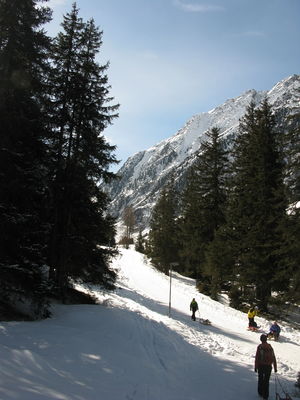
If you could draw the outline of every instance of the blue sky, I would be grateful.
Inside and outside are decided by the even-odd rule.
[[[265,90],[270,89],[274,84],[290,75],[300,73],[300,54],[299,50],[300,36],[300,0],[99,0],[77,0],[80,16],[86,20],[92,17],[103,32],[103,44],[99,56],[99,62],[103,64],[110,60],[110,66],[107,74],[112,87],[111,94],[120,105],[119,118],[104,132],[109,141],[117,146],[116,155],[120,162],[119,167],[132,155],[138,151],[147,149],[162,140],[175,134],[190,117],[201,112],[206,112],[230,98],[236,97],[248,89]],[[73,0],[50,0],[48,4],[53,10],[53,20],[46,28],[51,36],[56,34],[60,28],[63,14],[70,11]]]

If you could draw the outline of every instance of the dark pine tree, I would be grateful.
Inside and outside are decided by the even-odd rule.
[[[286,274],[291,277],[291,282],[289,290],[286,297],[288,301],[298,302],[300,299],[300,243],[299,239],[300,235],[300,153],[300,113],[291,113],[293,114],[286,119],[287,131],[284,144],[286,159],[285,179],[286,183],[288,202],[289,204],[287,216],[287,224],[284,230],[286,245],[283,249],[283,264],[286,270]]]
[[[181,203],[182,204],[181,211],[181,215],[179,219],[179,253],[182,266],[182,273],[195,279],[202,277],[201,268],[200,255],[203,248],[203,244],[200,240],[202,233],[201,214],[199,205],[201,201],[201,197],[199,193],[196,168],[192,167],[187,176],[187,184],[182,196]]]
[[[18,303],[25,298],[33,302],[33,311],[40,317],[45,310],[43,275],[47,229],[45,211],[47,188],[47,152],[45,141],[47,134],[43,110],[44,78],[47,68],[47,54],[50,42],[41,27],[51,19],[51,12],[47,7],[43,7],[33,0],[1,0],[0,5],[0,118],[1,122],[0,147],[0,218],[1,222],[0,245],[0,301]]]
[[[142,231],[140,228],[138,236],[135,243],[135,249],[136,251],[141,253],[145,253],[145,238],[143,236]]]
[[[123,238],[124,244],[128,249],[128,245],[133,243],[132,234],[134,230],[135,222],[135,218],[134,211],[132,206],[125,207],[122,217],[125,228],[125,234]]]
[[[204,272],[205,252],[209,243],[213,241],[216,231],[224,224],[225,220],[226,184],[226,177],[228,166],[228,159],[227,152],[221,140],[220,130],[215,127],[206,133],[208,139],[202,143],[196,162],[192,167],[188,180],[187,186],[183,194],[182,203],[182,214],[180,226],[181,258],[185,268],[185,273],[201,281],[206,280],[210,287],[212,283],[212,274],[207,266]]]
[[[222,225],[216,230],[214,238],[207,246],[205,253],[204,270],[205,275],[208,275],[209,279],[209,293],[212,298],[217,300],[220,293],[223,288],[228,289],[232,280],[232,267],[233,259],[232,254],[229,247],[227,243],[227,235],[226,226]]]
[[[147,252],[153,263],[156,268],[168,275],[170,267],[170,263],[177,263],[178,261],[177,229],[176,212],[177,197],[172,183],[164,188],[160,194],[158,200],[153,209],[151,218]]]
[[[273,114],[267,101],[264,101],[257,110],[252,103],[248,108],[246,114],[240,123],[239,131],[234,148],[233,171],[227,221],[229,229],[228,244],[234,256],[233,270],[235,274],[234,278],[244,294],[244,300],[258,303],[261,309],[267,310],[272,290],[286,290],[287,280],[283,278],[279,249],[284,245],[282,228],[285,219],[286,201],[283,182],[283,165],[281,152]],[[246,290],[250,286],[255,287],[253,293]]]
[[[74,3],[70,13],[65,16],[62,25],[63,29],[54,40],[53,51],[53,72],[50,80],[52,107],[51,115],[53,164],[52,185],[52,206],[53,214],[51,238],[49,245],[49,261],[53,278],[62,292],[69,283],[69,278],[82,279],[87,282],[96,282],[112,287],[115,275],[109,268],[108,262],[113,251],[102,246],[112,243],[114,234],[114,221],[107,213],[109,200],[101,188],[102,184],[115,176],[109,170],[109,165],[117,162],[113,153],[115,147],[108,144],[103,135],[103,131],[117,116],[118,105],[110,105],[109,88],[106,72],[109,64],[99,65],[96,59],[102,44],[102,32],[95,25],[93,19],[85,23],[78,15],[79,11]]]

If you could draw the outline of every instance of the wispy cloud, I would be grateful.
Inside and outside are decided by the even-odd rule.
[[[196,13],[196,12],[200,13],[215,12],[224,11],[224,7],[217,5],[212,5],[201,3],[188,3],[184,2],[181,0],[174,0],[174,5],[183,10],[187,12],[189,12]]]

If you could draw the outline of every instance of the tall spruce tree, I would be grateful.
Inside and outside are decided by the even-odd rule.
[[[122,218],[123,218],[123,222],[125,226],[125,236],[123,239],[125,240],[125,244],[128,248],[128,244],[133,243],[132,234],[134,230],[135,222],[135,218],[134,211],[132,206],[128,206],[126,207],[125,207]]]
[[[139,233],[137,238],[135,242],[135,249],[136,251],[141,253],[145,253],[145,239],[142,233],[142,231],[143,230],[139,229]]]
[[[185,269],[185,273],[197,279],[202,280],[211,274],[204,272],[205,252],[208,244],[213,240],[216,231],[225,221],[225,212],[224,207],[226,200],[226,177],[228,166],[228,156],[221,139],[220,131],[216,126],[206,133],[207,139],[202,144],[196,162],[192,167],[188,180],[187,186],[183,194],[182,203],[182,214],[180,226],[181,230],[180,245],[181,250],[180,254]]]
[[[54,40],[53,51],[53,72],[50,80],[52,105],[51,122],[53,135],[52,144],[53,155],[52,198],[53,216],[51,238],[49,246],[49,261],[53,278],[62,290],[67,286],[70,278],[96,282],[112,287],[115,275],[109,268],[108,261],[112,251],[99,246],[111,243],[114,234],[113,220],[107,213],[108,199],[101,187],[101,183],[115,177],[108,169],[111,163],[117,162],[113,153],[115,147],[108,144],[103,135],[103,131],[117,116],[118,105],[110,105],[109,87],[106,72],[109,64],[99,65],[97,57],[102,44],[102,33],[92,19],[85,23],[79,16],[79,10],[74,2],[71,12],[65,15],[62,25],[63,29]]]
[[[46,124],[43,112],[44,76],[47,69],[47,54],[50,42],[41,27],[51,19],[51,11],[46,7],[42,7],[37,0],[0,0],[0,119],[1,123],[0,146],[0,218],[1,222],[0,245],[0,267],[1,271],[0,290],[0,301],[13,302],[24,298],[32,300],[34,305],[32,309],[39,317],[44,311],[44,294],[42,273],[45,262],[45,250],[47,231],[46,218],[44,214],[47,189],[47,153],[44,139],[47,135]]]
[[[300,300],[300,244],[299,240],[300,234],[300,153],[300,114],[296,112],[286,119],[287,131],[284,145],[285,149],[286,161],[285,178],[287,190],[287,194],[289,205],[287,215],[287,224],[284,231],[285,235],[286,245],[284,249],[282,249],[284,255],[283,259],[283,263],[287,271],[286,273],[291,277],[291,284],[286,297],[288,301],[294,301],[296,302]]]
[[[170,267],[170,263],[178,262],[178,256],[177,233],[178,231],[176,217],[176,211],[177,197],[172,183],[164,187],[153,209],[151,218],[147,254],[152,260],[152,262],[156,268],[168,275]]]
[[[196,168],[192,167],[187,175],[187,185],[183,193],[181,201],[181,215],[179,221],[179,253],[182,266],[182,273],[193,278],[199,278],[202,276],[201,271],[201,267],[200,254],[203,248],[203,243],[199,240],[202,236],[201,212],[200,211],[201,196],[199,193]]]
[[[254,104],[250,104],[244,117],[240,122],[239,133],[235,142],[233,154],[234,156],[230,198],[227,221],[230,226],[227,243],[233,254],[235,279],[242,290],[244,301],[258,302],[261,309],[267,309],[272,290],[285,290],[287,285],[287,280],[283,278],[280,256],[278,251],[283,244],[283,233],[282,229],[284,225],[286,205],[283,182],[283,163],[273,114],[266,99],[257,110]],[[250,285],[254,286],[255,292],[249,294],[246,289]]]
[[[214,239],[208,244],[205,252],[204,269],[204,274],[209,277],[208,288],[208,292],[212,298],[217,300],[219,295],[223,288],[228,288],[232,279],[232,265],[234,260],[231,253],[230,248],[227,243],[227,237],[226,224],[220,226],[215,232]],[[234,306],[237,304],[231,304]]]

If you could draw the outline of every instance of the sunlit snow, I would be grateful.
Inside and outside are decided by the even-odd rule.
[[[0,322],[0,400],[194,400],[249,400],[258,399],[256,390],[257,376],[254,372],[254,357],[260,334],[247,331],[247,315],[214,301],[196,291],[194,281],[176,274],[172,275],[171,298],[171,313],[169,318],[169,301],[170,279],[153,268],[142,255],[132,250],[121,249],[120,255],[112,264],[119,272],[117,288],[113,293],[92,289],[101,304],[97,305],[53,305],[53,318],[35,322]],[[286,323],[279,322],[282,329],[281,342],[271,342],[277,357],[279,379],[285,389],[292,395],[296,394],[295,384],[300,365],[299,332]],[[213,325],[205,326],[190,319],[189,303],[194,296],[198,302],[201,317],[210,319]],[[267,331],[271,321],[258,317],[257,321],[263,331]],[[273,372],[270,384],[270,400],[275,399]]]

